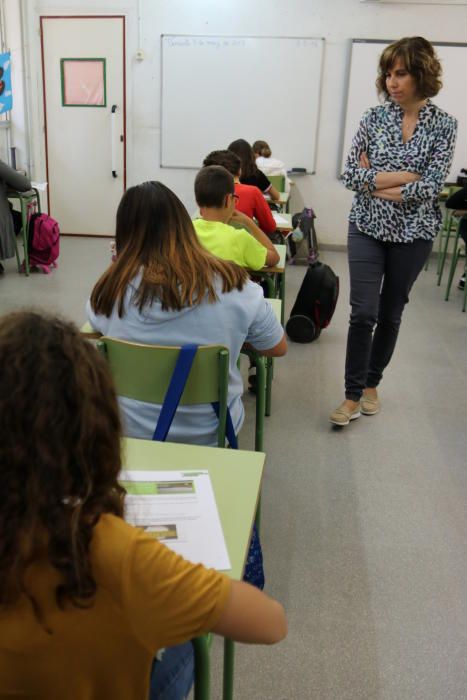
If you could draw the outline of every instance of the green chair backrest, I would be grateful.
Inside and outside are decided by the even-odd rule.
[[[282,175],[267,175],[268,178],[274,188],[280,192],[284,192],[285,186],[285,177]]]
[[[97,341],[97,347],[106,357],[109,363],[117,394],[121,396],[150,403],[162,404],[174,370],[180,347],[147,345],[120,340],[103,336]],[[225,446],[225,431],[229,369],[229,351],[226,347],[206,345],[198,348],[185,388],[180,401],[180,405],[208,404],[219,401],[219,419],[218,446]]]

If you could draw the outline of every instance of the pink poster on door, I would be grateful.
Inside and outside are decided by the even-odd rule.
[[[85,106],[106,107],[105,75],[105,59],[61,59],[62,95],[62,102],[63,106]]]

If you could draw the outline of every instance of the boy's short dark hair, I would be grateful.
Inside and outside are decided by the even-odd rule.
[[[222,166],[234,176],[238,176],[241,168],[241,160],[236,154],[228,150],[215,150],[207,155],[203,162],[203,166],[218,165]]]
[[[217,165],[211,165],[202,168],[197,174],[194,185],[196,201],[199,207],[210,207],[221,208],[224,206],[224,202],[226,195],[234,193],[234,180],[232,175],[224,167]]]

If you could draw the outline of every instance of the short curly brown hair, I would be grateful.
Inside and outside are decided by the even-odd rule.
[[[425,99],[437,95],[442,86],[441,76],[442,72],[441,64],[431,43],[424,38],[416,36],[403,38],[385,48],[380,58],[376,86],[379,94],[387,99],[389,95],[386,85],[386,75],[388,70],[392,68],[397,59],[401,59],[408,73],[413,76],[417,87],[417,94],[420,99]]]
[[[62,575],[56,590],[57,603],[62,607],[67,600],[81,606],[91,604],[97,588],[89,556],[93,529],[102,514],[111,513],[122,518],[124,491],[117,480],[121,464],[120,448],[121,424],[115,391],[107,364],[92,345],[83,339],[74,324],[33,311],[11,313],[0,319],[0,423],[2,427],[0,448],[0,607],[14,604],[25,591],[24,580],[26,569],[45,549],[50,565]],[[40,620],[42,615],[31,597],[31,602]]]

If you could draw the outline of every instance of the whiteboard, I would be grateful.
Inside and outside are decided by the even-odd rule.
[[[340,175],[344,169],[345,161],[351,145],[352,139],[358,127],[361,117],[366,110],[379,102],[375,85],[379,58],[384,48],[393,41],[385,41],[353,39],[352,46],[347,101]],[[467,91],[465,87],[465,67],[467,63],[467,44],[441,43],[433,42],[443,67],[443,88],[431,101],[459,120],[456,148],[451,171],[447,179],[454,182],[461,168],[467,167]]]
[[[161,35],[161,167],[199,168],[205,156],[212,150],[225,148],[234,140],[243,138],[252,143],[257,139],[267,140],[275,156],[285,162],[288,168],[300,167],[314,173],[316,150],[324,40],[315,38],[241,37]]]

